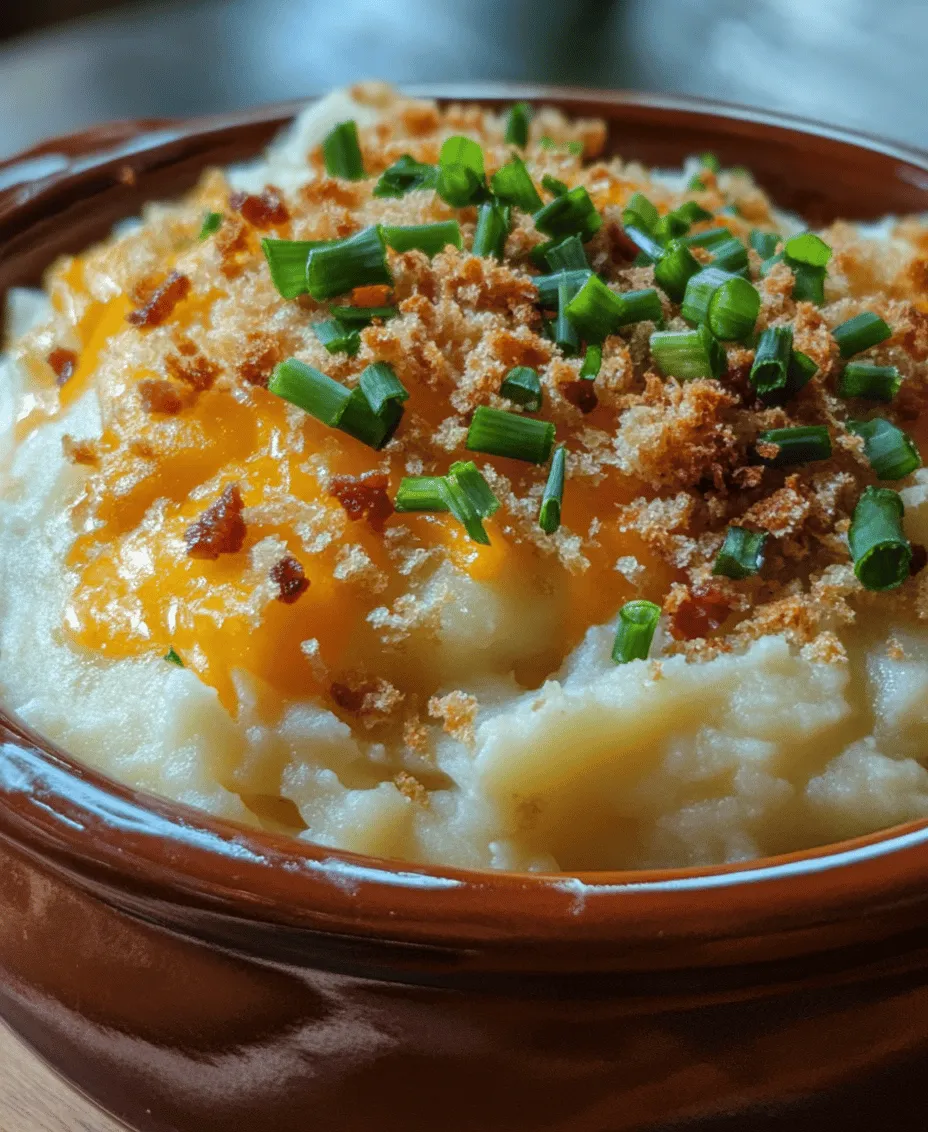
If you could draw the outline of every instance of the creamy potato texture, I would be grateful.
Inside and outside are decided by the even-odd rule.
[[[858,497],[878,481],[849,420],[883,417],[925,441],[928,233],[917,220],[893,222],[876,235],[842,223],[821,234],[831,249],[823,304],[794,297],[794,270],[749,251],[747,271],[762,300],[754,337],[727,346],[723,373],[684,382],[662,374],[648,348],[654,322],[637,322],[608,335],[595,379],[546,332],[532,253],[544,239],[528,214],[514,208],[503,260],[471,254],[477,209],[451,206],[430,186],[392,197],[372,195],[378,177],[404,154],[434,164],[447,137],[467,134],[482,146],[489,175],[510,159],[503,118],[472,108],[439,109],[371,85],[310,107],[259,165],[210,174],[184,202],[154,206],[109,242],[51,268],[44,293],[13,293],[0,396],[0,696],[27,723],[114,778],[233,819],[358,852],[429,862],[523,870],[567,870],[710,864],[800,849],[928,815],[924,738],[928,715],[928,589],[922,571],[928,536],[928,475],[919,469],[899,482],[913,575],[891,593],[870,593],[856,579],[846,537]],[[605,128],[538,109],[524,154],[530,175],[586,187],[603,222],[585,252],[615,293],[655,287],[653,266],[638,263],[621,214],[636,190],[666,214],[688,199],[705,211],[692,232],[724,226],[747,246],[751,232],[795,232],[745,172],[701,168],[692,182],[600,156]],[[458,219],[463,250],[387,252],[393,286],[364,287],[334,302],[397,308],[360,329],[357,353],[328,353],[314,330],[330,304],[280,296],[271,279],[260,240],[337,240],[373,224],[423,224]],[[379,452],[268,391],[274,368],[294,357],[353,389],[367,365],[387,361],[410,395],[396,436]],[[562,526],[548,535],[537,524],[547,467],[465,450],[469,421],[480,404],[553,422],[568,454]],[[481,546],[449,512],[396,514],[393,504],[404,476],[443,475],[453,461],[472,458],[500,503]],[[879,314],[893,333],[854,361],[896,366],[903,385],[889,405],[839,395],[844,361],[831,331],[863,311]],[[758,333],[785,325],[818,372],[788,404],[761,404],[749,384]],[[778,469],[753,457],[760,430],[815,424],[828,428],[831,457]],[[640,597],[664,609],[649,659],[617,665],[611,655],[619,608]],[[712,572],[729,525],[767,533],[762,571],[741,580]],[[349,182],[326,173],[319,145],[332,125],[357,121],[367,178]],[[515,365],[538,372],[544,403],[531,415],[499,394],[502,380]],[[678,304],[658,290],[663,324],[687,330]],[[200,238],[205,214],[222,220]]]

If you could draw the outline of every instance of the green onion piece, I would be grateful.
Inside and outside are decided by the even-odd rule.
[[[374,414],[380,414],[388,402],[405,402],[409,397],[409,393],[397,377],[392,367],[386,362],[376,362],[368,366],[360,375],[359,384]]]
[[[672,300],[679,302],[683,299],[688,281],[701,271],[701,266],[692,254],[686,244],[678,240],[670,242],[654,269],[655,280]]]
[[[776,446],[778,450],[775,455],[766,456],[757,451],[761,462],[771,467],[783,467],[825,460],[832,455],[831,439],[826,426],[812,425],[769,430],[759,433],[756,446],[769,445]]]
[[[808,384],[818,371],[818,365],[814,360],[803,352],[794,350],[791,357],[787,385],[787,394],[792,395],[797,393]]]
[[[704,192],[708,188],[705,182],[698,174],[693,174],[689,179],[686,186],[687,191],[694,192]]]
[[[710,170],[715,173],[721,172],[721,165],[717,156],[710,152],[705,152],[699,156],[699,162],[702,167]]]
[[[473,541],[489,546],[490,541],[481,520],[494,514],[501,504],[473,462],[454,462],[447,476],[406,477],[401,482],[393,505],[397,512],[451,512],[465,528]]]
[[[486,480],[473,461],[457,461],[451,465],[447,479],[456,483],[466,495],[475,512],[481,518],[488,518],[497,512],[501,505]]]
[[[570,300],[566,308],[566,315],[579,333],[586,339],[598,342],[621,327],[624,310],[622,299],[615,293],[596,275],[591,273],[582,286]]]
[[[536,212],[533,218],[537,229],[545,234],[555,238],[576,234],[585,242],[602,226],[602,218],[596,209],[586,187],[578,186],[553,200]]]
[[[805,232],[787,239],[784,248],[784,254],[787,260],[797,264],[802,264],[812,267],[822,268],[826,267],[832,255],[832,249],[818,236],[809,232]]]
[[[439,172],[436,166],[418,162],[406,153],[382,173],[373,191],[373,196],[378,198],[401,197],[410,191],[436,187]]]
[[[494,193],[500,200],[515,206],[528,213],[534,213],[542,207],[543,201],[533,183],[524,161],[515,154],[510,161],[496,172],[491,179],[491,186]]]
[[[673,213],[690,224],[701,221],[710,220],[713,218],[713,214],[694,201],[684,201]]]
[[[353,306],[330,306],[329,313],[344,324],[363,327],[369,325],[374,319],[387,320],[396,316],[398,312],[396,306],[365,307]]]
[[[888,403],[892,401],[898,393],[902,383],[902,376],[896,366],[881,366],[852,362],[847,364],[838,382],[837,391],[840,396],[847,398],[856,397]]]
[[[310,252],[306,270],[307,289],[313,298],[320,301],[343,294],[357,287],[382,284],[392,285],[393,280],[386,259],[386,246],[381,228],[375,225],[362,230],[350,237],[315,248]]]
[[[623,227],[634,226],[647,233],[652,233],[660,218],[658,211],[652,202],[641,193],[636,191],[631,196],[623,209],[622,216]]]
[[[575,156],[582,156],[584,152],[584,142],[578,139],[570,140],[565,143],[565,150]]]
[[[727,359],[725,351],[704,324],[693,331],[656,332],[651,335],[650,346],[652,357],[663,374],[683,380],[720,377],[726,367]]]
[[[658,292],[653,288],[647,288],[638,290],[623,292],[618,296],[622,305],[621,326],[634,324],[639,322],[650,321],[659,326],[663,326],[663,310]]]
[[[553,534],[560,526],[565,477],[566,459],[566,450],[563,444],[555,449],[540,507],[538,519],[539,525],[546,534]]]
[[[763,566],[765,544],[768,536],[766,531],[754,531],[738,526],[731,526],[727,529],[726,536],[713,567],[713,575],[723,576],[736,580],[741,580],[757,574]]]
[[[485,194],[484,158],[481,147],[471,139],[463,136],[454,136],[445,140],[440,151],[437,190],[443,200],[455,207],[464,207]]]
[[[529,133],[529,126],[533,113],[531,105],[523,100],[511,106],[508,113],[505,131],[505,139],[506,143],[524,148],[528,143]]]
[[[750,373],[750,382],[759,397],[766,398],[786,390],[792,352],[793,330],[791,326],[779,326],[769,328],[763,332],[756,348],[754,361]]]
[[[510,225],[510,206],[493,201],[484,203],[479,206],[477,224],[475,229],[471,253],[478,256],[491,256],[499,260],[503,258],[506,240],[508,236]]]
[[[563,272],[559,283],[558,296],[558,311],[554,326],[554,341],[566,356],[574,356],[580,351],[580,339],[576,327],[567,312],[568,307],[577,292],[570,286],[566,272]]]
[[[266,238],[262,240],[262,249],[269,267],[272,281],[283,298],[291,299],[307,292],[307,266],[310,253],[317,249],[328,246],[329,241],[295,241]]]
[[[364,389],[360,385],[352,391],[338,425],[340,430],[376,450],[382,449],[392,437],[399,425],[403,415],[403,406],[396,400],[387,401],[379,413],[375,413],[367,399]]]
[[[762,277],[766,277],[776,264],[783,262],[785,257],[782,252],[780,252],[765,260],[761,265],[760,273]]]
[[[612,659],[617,664],[624,664],[636,660],[647,660],[661,614],[661,607],[646,600],[635,600],[626,603],[620,611],[617,631],[612,651]]]
[[[222,213],[210,211],[205,216],[199,234],[198,239],[202,242],[219,230],[223,222],[224,218]]]
[[[553,240],[547,240],[536,245],[529,251],[529,257],[534,265],[540,270],[544,271],[548,268],[547,257],[547,252],[556,247],[559,241]]]
[[[470,450],[541,464],[549,458],[555,435],[555,424],[514,414],[484,406],[478,406],[474,413],[467,437],[466,447]]]
[[[702,247],[711,250],[718,245],[728,242],[733,238],[730,229],[723,227],[710,229],[685,237],[685,244],[690,247]]]
[[[713,256],[713,266],[727,271],[738,272],[748,267],[747,247],[738,239],[733,237],[728,240],[713,245],[711,249]]]
[[[899,587],[909,577],[913,550],[903,531],[904,504],[899,494],[891,489],[868,486],[856,506],[848,536],[856,576],[867,590],[883,591]]]
[[[737,278],[734,274],[722,270],[713,266],[704,268],[690,278],[686,287],[680,313],[683,318],[698,325],[708,323],[709,309],[714,295],[721,286]]]
[[[449,500],[445,478],[441,476],[404,477],[398,488],[394,502],[394,510],[400,513],[419,512],[445,512],[450,510]]]
[[[873,312],[865,312],[844,322],[833,330],[833,336],[838,345],[842,357],[847,358],[866,350],[892,336],[892,330],[886,322]]]
[[[719,340],[743,340],[752,333],[760,310],[761,301],[759,293],[751,283],[739,276],[734,276],[717,288],[711,298],[708,313],[708,327]]]
[[[404,252],[414,249],[422,250],[431,258],[449,244],[459,249],[462,248],[462,238],[459,223],[455,220],[420,225],[400,226],[382,226],[385,243],[397,252]]]
[[[579,376],[584,379],[593,380],[597,377],[600,371],[602,363],[602,349],[601,345],[595,344],[588,344],[585,353]]]
[[[823,304],[825,300],[824,283],[826,275],[825,268],[814,267],[801,264],[789,263],[794,275],[794,285],[792,293],[792,298],[797,301],[809,301],[819,306]]]
[[[533,368],[526,366],[516,366],[508,372],[500,387],[500,394],[509,400],[524,407],[528,412],[537,412],[541,409],[543,393],[537,372]]]
[[[335,318],[321,322],[314,323],[312,327],[317,337],[330,354],[343,353],[353,356],[358,353],[361,343],[360,334],[358,330],[344,324]]]
[[[874,472],[879,479],[890,481],[905,478],[921,466],[921,458],[917,447],[907,433],[885,419],[875,418],[869,421],[848,421],[847,427],[850,431],[864,440],[864,452]]]
[[[185,666],[183,661],[179,655],[172,646],[165,655],[163,659],[170,663],[183,668]]]
[[[635,261],[635,266],[645,266],[659,261],[664,252],[663,246],[649,234],[636,226],[632,225],[625,228],[625,233],[640,249],[639,257]]]
[[[578,291],[592,275],[592,271],[587,268],[564,272],[558,272],[534,277],[533,281],[537,287],[539,304],[544,308],[550,310],[558,309],[558,289],[562,273],[566,274],[572,286]]]
[[[542,176],[542,187],[550,194],[555,197],[566,195],[569,191],[569,187],[566,183],[547,173]]]
[[[326,170],[330,175],[348,180],[356,181],[364,178],[364,169],[355,120],[349,120],[335,126],[323,140],[322,147]]]
[[[270,392],[295,405],[330,427],[338,427],[340,421],[351,394],[350,390],[325,374],[296,359],[292,358],[277,365],[268,384]]]
[[[758,229],[753,229],[750,234],[749,239],[751,247],[760,255],[763,260],[767,260],[773,257],[782,238],[776,232],[768,232]]]
[[[549,244],[545,253],[546,261],[552,272],[589,269],[589,263],[581,239],[576,235],[571,235],[563,240]]]
[[[439,157],[439,166],[463,166],[470,169],[481,178],[484,176],[484,157],[482,149],[478,143],[463,135],[458,135],[447,138],[442,145]]]
[[[651,233],[662,243],[687,234],[692,224],[696,222],[712,219],[713,214],[705,209],[694,201],[686,201],[675,209],[660,218],[653,228]]]

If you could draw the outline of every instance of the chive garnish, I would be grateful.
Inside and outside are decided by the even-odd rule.
[[[546,247],[545,259],[552,272],[579,270],[589,270],[589,264],[583,244],[578,235],[572,235],[560,241],[552,243]]]
[[[709,308],[713,296],[718,288],[737,276],[714,267],[707,267],[692,276],[687,284],[681,308],[682,317],[695,324],[707,324]]]
[[[497,198],[530,214],[539,210],[544,204],[534,185],[524,162],[514,154],[510,161],[496,172],[491,179],[491,187]]]
[[[750,373],[750,382],[760,398],[767,398],[786,389],[792,352],[793,330],[791,326],[779,326],[769,328],[763,332],[756,348],[754,361]]]
[[[567,314],[574,326],[584,338],[598,343],[623,326],[642,321],[661,322],[663,315],[659,296],[654,288],[616,294],[596,275],[591,275],[569,303]]]
[[[262,242],[262,249],[268,264],[272,281],[283,298],[292,299],[307,292],[307,266],[310,253],[328,245],[329,241],[299,241],[265,238]]]
[[[566,183],[547,173],[542,176],[542,187],[551,195],[555,197],[566,195],[569,191],[569,187]]]
[[[554,423],[534,419],[480,405],[474,413],[467,436],[466,447],[470,450],[540,464],[545,463],[549,458],[555,435]]]
[[[774,232],[768,232],[758,229],[753,229],[749,236],[750,245],[760,256],[763,260],[767,260],[775,255],[778,246],[782,239],[780,235]]]
[[[639,255],[635,261],[635,266],[640,266],[658,262],[664,254],[664,247],[648,233],[634,225],[625,226],[625,233],[635,244],[640,250]]]
[[[711,251],[716,247],[727,242],[733,238],[730,229],[723,227],[709,229],[684,238],[686,245],[690,247],[702,247]]]
[[[834,328],[833,336],[838,345],[842,357],[848,358],[884,341],[892,336],[892,329],[885,321],[873,312],[864,312]]]
[[[783,467],[825,460],[832,455],[831,438],[825,425],[809,425],[769,430],[759,433],[757,440],[758,449],[763,445],[776,446],[778,450],[775,455],[767,456],[758,451],[758,456],[763,463],[772,467]]]
[[[455,462],[446,476],[409,477],[402,479],[393,505],[397,512],[414,512],[418,511],[439,512],[450,511],[464,527],[472,540],[484,545],[491,544],[481,519],[490,517],[501,505],[474,462]]]
[[[577,293],[568,280],[567,273],[563,271],[558,288],[558,311],[554,327],[554,340],[556,344],[566,356],[572,356],[578,353],[580,348],[580,338],[577,327],[568,312],[571,304]]]
[[[558,304],[558,289],[562,273],[566,274],[572,288],[580,289],[593,274],[591,270],[587,268],[563,272],[558,271],[547,275],[534,276],[533,281],[538,291],[538,302],[544,308],[550,310],[556,309]]]
[[[738,526],[731,526],[727,529],[724,541],[713,566],[713,575],[724,576],[737,581],[757,574],[763,566],[765,545],[767,538],[767,531],[754,531]]]
[[[436,166],[418,162],[406,153],[382,173],[373,191],[373,196],[378,198],[401,197],[410,191],[435,187],[438,179],[438,170]]]
[[[393,280],[386,259],[386,247],[382,230],[377,224],[360,231],[351,237],[319,246],[310,251],[306,269],[307,290],[314,299],[321,301],[346,293],[357,287],[383,284],[392,285]]]
[[[538,519],[539,525],[546,534],[553,534],[560,526],[565,477],[566,459],[566,450],[563,444],[555,449],[540,507]]]
[[[358,306],[329,306],[329,313],[341,322],[350,326],[367,326],[375,319],[387,320],[396,316],[398,312],[395,306],[364,307]]]
[[[164,656],[163,659],[167,662],[183,668],[185,665],[182,659],[172,646]]]
[[[747,247],[738,239],[733,237],[725,241],[713,245],[711,249],[713,256],[713,266],[731,272],[738,272],[747,268],[748,264]]]
[[[921,458],[917,447],[909,435],[887,420],[879,418],[866,421],[848,421],[847,427],[850,431],[864,440],[864,452],[876,476],[881,480],[892,481],[905,478],[921,466]]]
[[[528,412],[537,412],[541,409],[543,393],[538,374],[533,368],[526,366],[516,366],[509,371],[500,386],[500,394],[509,400],[524,407]]]
[[[510,206],[494,201],[480,204],[472,247],[472,254],[487,257],[492,256],[500,261],[503,257],[510,226]]]
[[[455,219],[431,224],[403,226],[382,226],[383,236],[387,245],[397,252],[404,252],[415,249],[423,251],[430,257],[438,253],[447,245],[462,249],[462,238],[459,224]]]
[[[589,344],[586,349],[579,376],[584,379],[593,380],[597,377],[600,371],[602,363],[602,347],[598,344]]]
[[[314,323],[312,327],[317,337],[330,354],[345,353],[351,356],[356,355],[360,349],[361,341],[359,331],[334,318],[321,322]]]
[[[721,165],[717,156],[710,152],[704,152],[699,157],[699,162],[702,167],[710,170],[715,173],[721,172]]]
[[[520,101],[510,107],[507,117],[505,132],[505,139],[506,143],[524,148],[528,143],[529,133],[529,127],[533,111],[531,105],[524,101]]]
[[[403,478],[398,488],[394,502],[395,511],[403,513],[420,512],[445,512],[451,510],[444,476],[417,476]]]
[[[661,607],[647,600],[635,600],[626,603],[620,611],[617,631],[612,650],[612,659],[617,664],[624,664],[636,660],[647,660],[661,614]]]
[[[856,506],[848,536],[855,574],[867,590],[883,591],[899,587],[910,574],[912,548],[903,531],[904,504],[899,494],[891,489],[868,486]]]
[[[351,119],[335,126],[323,140],[322,147],[326,171],[333,176],[354,181],[364,178],[363,160],[360,148],[356,122]]]
[[[485,193],[484,157],[481,147],[471,139],[464,136],[453,136],[444,141],[440,153],[436,188],[441,198],[454,207],[463,207],[474,202]]]
[[[688,281],[701,271],[701,266],[692,254],[686,244],[677,240],[670,242],[654,269],[654,279],[672,300],[679,302],[683,299]]]
[[[787,239],[784,246],[783,257],[794,273],[794,285],[792,297],[798,301],[807,300],[819,305],[824,304],[824,281],[826,276],[827,266],[832,254],[831,248],[819,237],[812,233],[806,232]]]
[[[880,366],[853,362],[847,364],[838,382],[837,391],[839,395],[845,398],[855,397],[888,403],[892,401],[898,393],[902,383],[902,376],[896,366]]]
[[[654,226],[653,234],[659,242],[664,243],[672,239],[686,235],[693,223],[706,220],[712,219],[712,214],[693,201],[687,201],[660,218]]]
[[[373,412],[379,415],[384,411],[389,402],[405,402],[409,397],[409,393],[398,379],[392,366],[384,362],[376,362],[368,366],[359,376],[359,384]]]
[[[728,364],[725,350],[704,324],[692,331],[656,332],[650,336],[650,349],[654,361],[665,376],[686,380],[701,378],[719,378]]]
[[[576,234],[585,242],[602,226],[602,218],[596,209],[585,187],[579,186],[557,197],[534,214],[534,221],[537,229],[547,235],[558,238]]]
[[[636,191],[630,197],[622,211],[622,223],[625,228],[632,226],[651,235],[660,218],[658,211],[652,202],[640,192]]]
[[[223,222],[223,214],[215,211],[211,211],[206,213],[202,223],[198,238],[202,242],[219,230]]]
[[[743,339],[752,332],[760,309],[760,295],[751,283],[741,277],[711,266],[692,276],[688,281],[681,310],[683,317],[692,322],[706,324],[716,337],[723,339]]]
[[[811,357],[800,351],[793,350],[791,357],[787,385],[787,393],[791,395],[799,392],[815,375],[818,371],[818,365]]]

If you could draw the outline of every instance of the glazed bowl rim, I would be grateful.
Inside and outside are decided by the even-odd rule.
[[[810,920],[849,919],[876,905],[911,900],[928,876],[928,819],[796,853],[708,868],[525,874],[499,870],[446,868],[364,856],[242,826],[179,803],[130,789],[84,766],[9,716],[5,743],[0,744],[0,835],[85,882],[109,889],[131,888],[249,918],[363,933],[374,931],[424,941],[468,936],[485,940],[514,934],[539,940],[597,937],[744,933],[761,922],[792,930]],[[903,144],[796,116],[695,97],[511,83],[405,85],[407,93],[451,101],[497,102],[521,98],[569,106],[584,103],[645,108],[664,114],[704,115],[834,141],[906,162],[928,193],[928,152]],[[0,163],[0,182],[15,212],[79,173],[73,160],[57,168],[36,166],[36,155],[55,155],[103,132],[132,140],[93,154],[78,144],[80,171],[159,149],[180,138],[200,138],[254,124],[282,124],[313,99],[302,99],[257,109],[188,119],[120,123],[51,140]],[[422,898],[428,899],[428,923],[422,922]]]

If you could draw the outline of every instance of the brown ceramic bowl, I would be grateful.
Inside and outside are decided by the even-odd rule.
[[[147,1132],[431,1132],[619,1132],[623,1130],[819,1130],[824,1120],[846,1132],[883,1127],[922,1132],[928,1049],[928,828],[914,825],[836,847],[721,870],[546,877],[433,869],[357,857],[238,827],[114,785],[5,716],[0,724],[0,1015],[68,1079],[135,1129]],[[839,215],[862,219],[928,208],[928,156],[807,123],[689,100],[549,89],[482,88],[431,92],[494,104],[522,96],[608,119],[608,150],[666,166],[703,149],[751,167],[779,204],[819,224]],[[0,287],[33,282],[56,253],[80,249],[146,200],[181,193],[205,166],[255,155],[297,108],[286,106],[218,120],[120,125],[53,142],[0,170]]]

